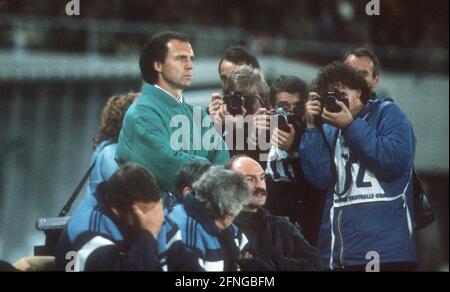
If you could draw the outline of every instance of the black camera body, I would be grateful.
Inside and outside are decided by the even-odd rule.
[[[294,122],[294,113],[290,111],[285,110],[284,106],[280,106],[275,110],[270,112],[269,115],[272,117],[276,118],[278,121],[278,128],[283,131],[286,132],[290,132],[290,127],[289,129],[288,124],[293,124]]]
[[[236,115],[243,114],[243,110],[242,109],[244,105],[245,99],[241,94],[237,92],[232,92],[234,93],[227,94],[223,96],[223,100],[227,107],[228,112],[232,115]]]
[[[326,110],[333,113],[337,113],[342,110],[341,107],[335,102],[338,101],[343,102],[347,107],[348,109],[349,105],[349,101],[347,96],[343,93],[339,91],[334,89],[330,89],[325,93],[320,95],[317,99],[321,102],[322,108],[328,109]]]

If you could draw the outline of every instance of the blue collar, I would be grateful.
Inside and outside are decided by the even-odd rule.
[[[374,108],[375,108],[381,103],[387,101],[393,101],[393,99],[389,98],[381,99],[375,98],[377,99],[369,99],[366,105],[361,112],[357,114],[355,118],[359,118],[364,119],[364,118],[367,114],[372,112]]]
[[[219,228],[215,225],[215,221],[211,218],[203,206],[192,194],[188,194],[188,196],[183,200],[183,204],[188,215],[198,221],[205,229],[209,233],[216,236],[221,232]]]

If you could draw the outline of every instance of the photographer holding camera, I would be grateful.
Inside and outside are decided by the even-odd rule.
[[[226,82],[224,92],[223,103],[219,112],[220,119],[216,121],[216,130],[222,131],[222,135],[230,151],[231,156],[244,154],[258,161],[265,169],[265,156],[269,150],[270,146],[267,140],[269,136],[267,134],[269,127],[269,116],[264,114],[269,112],[268,102],[270,89],[263,75],[259,69],[254,69],[249,66],[243,66],[231,72]],[[261,132],[264,132],[266,139],[259,139]],[[262,141],[267,142],[266,145],[262,145]]]
[[[219,62],[218,69],[222,89],[224,90],[226,82],[232,71],[233,71],[243,66],[249,66],[255,69],[260,69],[259,63],[256,57],[248,52],[246,48],[242,46],[232,46],[226,50]],[[223,119],[224,115],[232,114],[226,110],[226,108],[222,106],[224,104],[223,95],[219,93],[214,93],[211,98],[211,102],[208,106],[208,112],[211,116],[215,123],[220,125],[224,123]]]
[[[281,75],[272,82],[270,89],[271,118],[278,119],[278,127],[273,129],[271,136],[271,148],[269,153],[267,167],[265,171],[267,175],[267,185],[268,191],[271,195],[267,198],[267,209],[277,216],[287,216],[291,222],[301,227],[302,231],[310,242],[315,243],[320,223],[321,214],[320,210],[323,205],[323,197],[313,190],[305,180],[298,162],[298,146],[305,129],[305,103],[308,97],[309,90],[306,82],[295,76]]]
[[[412,203],[412,186],[410,182],[415,152],[415,138],[411,124],[403,112],[390,100],[370,99],[371,93],[370,87],[359,72],[342,62],[335,62],[321,69],[315,83],[317,93],[312,95],[306,106],[307,128],[299,146],[300,163],[306,179],[313,187],[328,191],[318,242],[324,264],[333,270],[367,270],[370,259],[369,252],[375,252],[379,255],[380,271],[388,271],[411,270],[416,268],[416,258],[411,217]]]

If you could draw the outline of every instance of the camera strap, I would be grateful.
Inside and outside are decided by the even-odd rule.
[[[96,163],[96,158],[92,163],[89,168],[83,176],[81,180],[78,184],[76,188],[71,195],[59,214],[58,217],[63,217],[67,215],[67,214],[70,210],[72,205],[76,199],[81,190],[85,184],[91,173]],[[102,149],[110,145],[114,143],[110,142],[102,146]]]
[[[85,184],[90,175],[91,172],[95,165],[96,161],[94,161],[84,175],[74,191],[71,195],[69,199],[64,206],[60,212],[58,216],[58,217],[62,217],[66,216],[77,197],[82,188]]]
[[[346,194],[350,188],[350,187],[352,180],[352,175],[351,170],[352,162],[351,155],[348,156],[350,156],[346,162],[345,168],[346,178],[345,176],[344,190],[341,192],[337,192],[335,187],[338,181],[337,168],[334,157],[334,152],[330,144],[329,144],[323,129],[323,127],[320,127],[319,130],[329,151],[331,163],[330,164],[331,171],[333,179],[333,192],[338,196],[342,196]],[[339,133],[338,136],[336,139],[339,139]]]

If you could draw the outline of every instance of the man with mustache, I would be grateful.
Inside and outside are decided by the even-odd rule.
[[[267,199],[267,195],[264,170],[257,161],[246,156],[234,156],[226,166],[226,168],[238,172],[244,176],[253,194],[250,203],[246,206],[242,210],[235,220],[235,224],[247,237],[249,241],[249,249],[240,262],[241,267],[246,270],[259,269],[262,261],[267,266],[279,271],[309,271],[320,270],[319,252],[307,242],[299,230],[284,217],[274,216],[268,211],[263,208]]]

